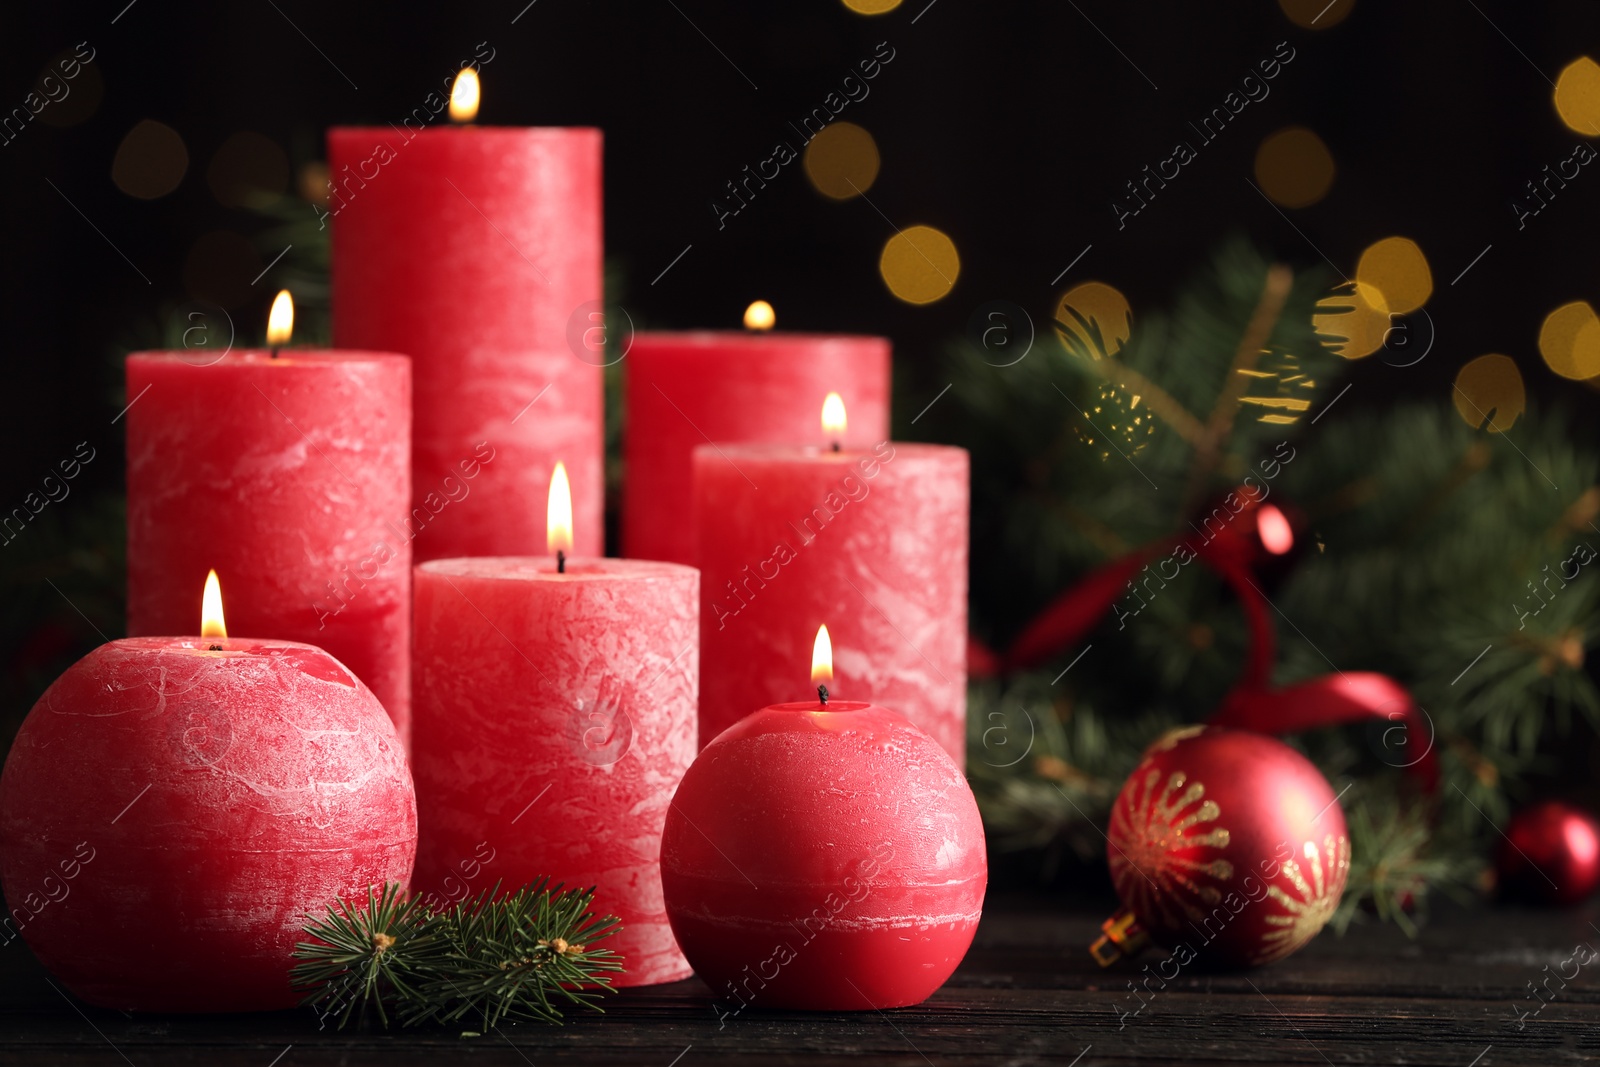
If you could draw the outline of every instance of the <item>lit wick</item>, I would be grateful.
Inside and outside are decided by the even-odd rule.
[[[817,695],[822,706],[827,706],[830,695],[826,682],[833,680],[831,638],[825,624],[821,625],[814,641],[811,677],[811,681],[817,684]]]
[[[270,309],[267,330],[267,341],[272,359],[278,359],[280,347],[288,343],[292,335],[294,319],[294,311],[292,299],[288,290],[282,290],[277,294]]]
[[[845,408],[841,396],[836,392],[829,392],[825,398],[821,414],[822,431],[830,440],[831,451],[841,452],[841,439],[846,429],[847,424]]]
[[[829,691],[826,685],[818,685],[817,690],[819,699],[822,705],[826,706],[829,699]]]
[[[566,559],[565,552],[561,550],[557,550],[556,554],[558,574],[565,574],[565,567]]]
[[[563,462],[557,462],[551,477],[547,507],[547,549],[556,557],[558,574],[565,574],[566,553],[572,546],[572,506],[570,484]]]

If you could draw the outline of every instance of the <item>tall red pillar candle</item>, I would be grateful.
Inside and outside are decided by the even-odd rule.
[[[827,622],[842,692],[895,708],[942,745],[959,766],[964,766],[969,495],[969,458],[961,448],[884,442],[869,449],[701,445],[694,452],[693,512],[702,580],[702,657],[701,740],[706,743],[754,708],[779,701],[791,691],[791,664],[806,659],[819,624]]]
[[[693,490],[692,449],[703,443],[796,443],[816,438],[817,406],[828,392],[838,392],[849,407],[850,421],[841,441],[850,448],[868,448],[889,436],[890,344],[885,338],[750,332],[641,333],[636,335],[624,361],[627,409],[622,527],[623,555],[695,564],[693,527],[683,519]]]
[[[291,954],[306,920],[336,901],[364,899],[368,886],[409,880],[416,846],[416,806],[403,749],[383,708],[358,678],[324,650],[295,642],[209,637],[137,637],[104,644],[69,669],[40,698],[18,733],[0,778],[0,877],[11,912],[3,933],[21,936],[70,991],[92,1003],[125,1011],[243,1011],[291,1009],[303,995],[290,986]],[[187,589],[192,623],[195,585]]]
[[[407,358],[391,354],[284,349],[276,358],[264,351],[231,351],[212,363],[196,363],[194,353],[136,353],[127,359],[128,627],[133,636],[182,633],[193,629],[194,592],[214,567],[230,592],[236,630],[317,644],[347,665],[379,697],[404,742],[409,735],[410,507],[411,369]]]
[[[690,972],[672,937],[662,901],[658,854],[667,804],[696,750],[695,712],[698,678],[698,573],[671,563],[575,558],[559,574],[555,558],[436,559],[416,567],[415,687],[417,716],[414,752],[421,830],[415,885],[419,891],[454,900],[500,881],[514,887],[544,874],[571,887],[596,886],[595,910],[620,916],[623,931],[607,944],[622,955],[625,969],[617,985],[646,985],[684,978]]]
[[[711,988],[727,1019],[748,1007],[841,1010],[899,1007],[922,1002],[948,978],[967,951],[978,925],[987,879],[983,828],[975,800],[961,772],[942,748],[895,711],[860,702],[814,701],[773,705],[743,719],[706,745],[683,780],[668,812],[661,854],[663,881],[673,928],[696,972]]]
[[[595,129],[456,127],[420,128],[410,121],[399,127],[335,128],[328,133],[334,338],[338,345],[402,351],[413,357],[416,379],[413,515],[418,559],[536,552],[545,539],[540,507],[556,460],[563,458],[571,474],[580,554],[601,552],[603,496],[602,361],[580,343],[602,301],[601,131]],[[458,465],[472,461],[485,443],[494,453],[473,482],[462,482]]]

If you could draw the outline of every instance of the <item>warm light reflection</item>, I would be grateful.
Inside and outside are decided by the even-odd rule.
[[[570,552],[573,543],[572,526],[572,503],[569,479],[563,463],[557,462],[551,478],[547,509],[547,539],[548,553],[553,554]]]
[[[838,440],[846,433],[847,419],[844,403],[839,393],[831,391],[825,398],[821,411],[821,423],[824,436],[831,440]]]
[[[833,680],[832,653],[831,637],[825,624],[820,626],[814,644],[811,673],[812,684],[824,684]]]
[[[932,303],[946,296],[955,284],[960,272],[960,258],[953,240],[942,231],[928,225],[912,225],[898,232],[886,242],[880,255],[879,273],[891,293],[900,300],[916,305]]]
[[[202,607],[202,620],[200,632],[201,637],[226,638],[227,636],[218,577],[214,569],[209,571],[204,587]]]
[[[1568,379],[1585,380],[1600,375],[1600,320],[1591,304],[1585,301],[1576,301],[1558,307],[1545,318],[1539,333],[1538,346],[1545,362],[1554,373]]]
[[[1264,548],[1273,555],[1284,555],[1293,547],[1294,537],[1290,524],[1281,510],[1274,505],[1266,504],[1260,507],[1257,512],[1258,535]]]
[[[756,300],[749,305],[744,313],[743,324],[748,329],[760,331],[771,330],[775,324],[775,311],[772,305],[764,300]]]
[[[288,344],[292,335],[294,320],[294,311],[292,298],[288,290],[282,290],[277,294],[270,309],[267,330],[267,343],[270,348],[276,348]]]
[[[449,108],[450,120],[459,123],[469,123],[474,121],[480,104],[481,90],[479,78],[476,70],[471,67],[463,67],[457,75],[452,86]]]
[[[1471,426],[1495,433],[1503,433],[1511,428],[1526,406],[1525,386],[1516,362],[1502,354],[1492,353],[1478,357],[1464,365],[1458,373],[1452,390],[1454,405],[1461,417]]]
[[[1364,250],[1357,264],[1355,276],[1358,286],[1370,287],[1382,296],[1370,302],[1382,305],[1383,311],[1390,315],[1406,315],[1420,308],[1432,295],[1433,283],[1427,259],[1416,242],[1408,238],[1395,236],[1379,240]]]

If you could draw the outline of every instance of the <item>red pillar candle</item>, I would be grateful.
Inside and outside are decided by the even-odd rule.
[[[969,455],[957,447],[880,443],[869,450],[703,444],[694,453],[693,513],[702,579],[702,687],[699,734],[705,743],[752,709],[783,699],[789,665],[804,660],[817,626],[826,620],[833,634],[836,670],[847,692],[898,709],[964,766],[969,492]]]
[[[692,491],[694,447],[704,443],[796,443],[816,438],[817,403],[831,390],[841,394],[852,416],[842,442],[850,448],[867,448],[889,437],[890,344],[877,337],[748,332],[638,333],[625,360],[627,410],[622,528],[623,553],[627,556],[695,564],[693,528],[683,520]]]
[[[769,706],[732,725],[702,750],[679,787],[667,814],[661,854],[663,884],[673,929],[690,962],[730,1015],[751,1007],[835,1010],[900,1007],[921,1002],[942,985],[962,959],[977,928],[987,881],[984,835],[976,803],[962,773],[942,748],[897,712],[862,702],[814,701]]]
[[[596,887],[595,909],[622,918],[622,932],[608,944],[623,956],[626,970],[617,985],[646,985],[684,978],[690,972],[673,939],[662,901],[658,858],[665,808],[696,750],[695,711],[698,682],[698,574],[691,568],[669,563],[590,558],[558,559],[501,557],[429,561],[416,567],[415,686],[417,717],[414,759],[421,824],[416,888],[451,901],[500,881],[515,886],[544,874],[569,886]]]
[[[421,526],[416,558],[529,553],[544,541],[537,511],[557,457],[570,467],[581,554],[600,553],[603,497],[602,362],[579,343],[602,299],[601,131],[594,129],[459,127],[417,128],[410,121],[399,127],[335,128],[328,132],[334,337],[338,345],[404,351],[414,359],[416,388],[413,516]],[[473,461],[484,443],[494,451],[474,482],[463,482],[459,465]]]
[[[181,633],[193,627],[193,591],[214,567],[227,583],[234,601],[236,630],[318,644],[351,668],[380,698],[404,742],[409,733],[410,507],[411,372],[408,359],[387,354],[284,349],[276,359],[266,351],[233,351],[203,366],[189,353],[136,353],[127,359],[128,627],[133,636]]]
[[[347,669],[322,649],[294,642],[217,637],[142,637],[113,641],[88,654],[47,689],[23,724],[0,775],[0,878],[11,912],[2,933],[21,936],[68,989],[89,1002],[126,1011],[235,1011],[287,1009],[301,998],[288,981],[293,947],[303,936],[304,918],[338,899],[363,899],[368,886],[409,880],[416,846],[416,802],[402,747],[376,696]]]

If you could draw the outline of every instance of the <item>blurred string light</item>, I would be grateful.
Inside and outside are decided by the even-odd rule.
[[[1600,137],[1600,66],[1591,57],[1581,56],[1565,67],[1558,76],[1553,95],[1555,107],[1561,119],[1570,129],[1589,137]]]
[[[1600,374],[1600,319],[1591,305],[1584,301],[1576,301],[1560,306],[1548,314],[1540,329],[1538,344],[1541,355],[1548,367],[1557,375],[1574,380],[1587,380]]]
[[[887,13],[898,7],[903,0],[842,0],[843,5],[850,10],[863,15],[879,15]]]
[[[807,146],[803,160],[804,169],[813,186],[823,195],[836,200],[848,200],[861,194],[871,187],[880,170],[880,156],[872,135],[860,126],[849,122],[837,121],[830,124],[814,137]]]
[[[1326,145],[1316,133],[1304,127],[1292,126],[1277,131],[1263,140],[1255,155],[1254,172],[1258,186],[1274,202],[1287,208],[1304,208],[1321,201],[1331,188],[1336,170],[1333,158]]]
[[[959,276],[960,260],[955,244],[945,233],[931,226],[913,225],[898,232],[887,241],[880,256],[879,271],[886,285],[894,296],[908,303],[919,305],[935,302],[948,294]]]
[[[173,191],[180,183],[188,167],[188,152],[180,135],[171,127],[153,120],[145,119],[136,124],[124,137],[113,159],[111,174],[113,182],[122,192],[140,199],[156,199]]]
[[[1396,318],[1420,309],[1434,291],[1431,270],[1421,247],[1406,237],[1387,237],[1369,246],[1360,256],[1354,278],[1320,301],[1312,321],[1318,333],[1339,341],[1334,350],[1346,359],[1360,359],[1379,350]]]
[[[1062,295],[1055,308],[1053,327],[1062,344],[1079,357],[1096,359],[1116,357],[1131,336],[1132,324],[1131,308],[1125,296],[1116,288],[1096,280],[1077,284]],[[1156,424],[1141,396],[1129,393],[1111,382],[1099,384],[1085,422],[1073,421],[1074,434],[1086,445],[1097,449],[1100,460],[1108,460],[1116,447],[1118,454],[1130,457],[1139,453],[1148,443]]]
[[[1452,394],[1456,410],[1467,423],[1475,428],[1486,426],[1489,432],[1502,433],[1510,429],[1524,410],[1526,402],[1524,383],[1515,362],[1503,354],[1486,354],[1470,361],[1461,368],[1456,377]]]
[[[1291,22],[1305,29],[1318,30],[1328,29],[1342,21],[1349,15],[1354,6],[1354,0],[1288,0],[1279,0],[1279,5]]]

